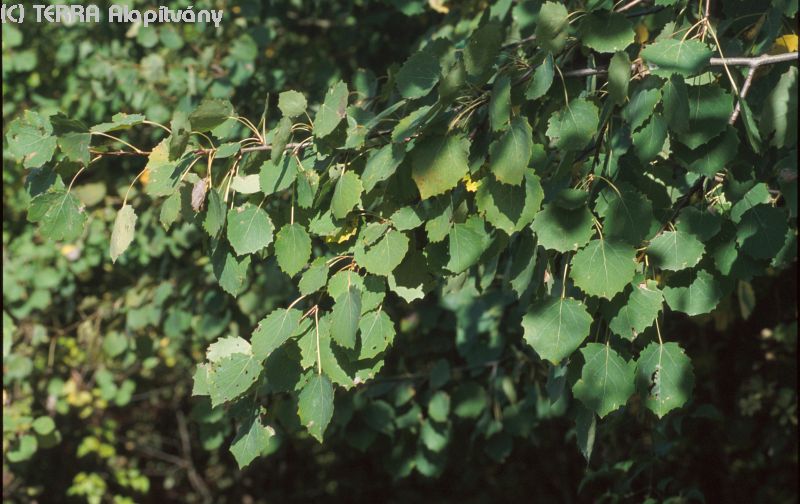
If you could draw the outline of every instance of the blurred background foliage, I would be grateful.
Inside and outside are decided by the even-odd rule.
[[[252,264],[245,292],[237,300],[225,294],[213,278],[197,229],[187,223],[166,233],[158,223],[158,209],[139,209],[139,230],[127,261],[112,267],[106,257],[115,209],[142,161],[119,158],[102,163],[73,188],[91,215],[85,234],[73,245],[42,241],[26,221],[25,208],[42,175],[3,157],[3,502],[266,502],[328,499],[385,501],[490,502],[523,498],[551,501],[794,502],[797,494],[797,362],[796,260],[787,272],[740,284],[710,316],[677,318],[663,330],[680,335],[695,364],[696,392],[691,405],[661,422],[643,414],[610,417],[598,430],[590,465],[576,448],[574,427],[564,403],[551,401],[546,367],[520,346],[517,359],[472,366],[453,320],[477,312],[481,346],[490,349],[499,331],[502,300],[479,298],[479,306],[451,298],[440,305],[419,303],[403,313],[397,339],[378,380],[337,397],[336,416],[323,446],[302,430],[289,398],[273,393],[267,407],[277,412],[284,434],[273,438],[267,455],[240,472],[226,447],[235,430],[232,422],[203,399],[190,399],[192,373],[208,344],[223,334],[245,334],[274,307],[285,304],[292,287],[272,260]],[[415,51],[417,41],[436,30],[458,30],[458,16],[484,8],[479,1],[450,2],[452,12],[435,0],[214,2],[200,0],[194,8],[224,8],[222,27],[187,24],[144,27],[106,23],[68,26],[41,24],[3,25],[3,127],[25,108],[37,108],[97,124],[118,112],[141,112],[154,121],[168,122],[173,110],[208,96],[230,98],[241,115],[257,118],[265,107],[274,112],[279,91],[298,88],[317,104],[329,84],[340,78],[350,82],[382,75]],[[538,11],[539,1],[515,4],[514,16],[524,29],[528,13]],[[454,413],[441,428],[420,419],[443,407]],[[754,2],[725,1],[724,9],[749,8]],[[131,7],[145,8],[149,1],[128,0]],[[189,6],[186,1],[167,2],[173,8]],[[155,137],[134,140],[145,145]]]

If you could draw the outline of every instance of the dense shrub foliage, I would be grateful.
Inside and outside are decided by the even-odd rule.
[[[365,1],[242,3],[228,9],[223,26],[3,25],[4,207],[3,247],[4,487],[10,501],[159,502],[309,500],[320,498],[477,501],[526,495],[558,501],[796,500],[797,1],[664,1]]]

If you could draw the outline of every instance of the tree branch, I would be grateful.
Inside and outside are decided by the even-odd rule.
[[[756,68],[763,65],[774,64],[798,60],[798,52],[787,53],[775,55],[770,55],[766,54],[756,57],[744,57],[722,58],[710,58],[709,66],[721,66],[725,65],[732,66],[747,66],[751,68]]]
[[[798,52],[794,52],[776,55],[762,55],[757,57],[713,58],[709,61],[709,66],[745,66],[751,69],[740,95],[742,99],[746,96],[746,93],[750,86],[755,70],[761,66],[793,61],[798,61]],[[587,77],[607,74],[607,68],[602,67],[568,70],[563,71],[564,77]],[[144,156],[151,153],[143,151],[138,152],[124,151],[111,151],[109,152],[95,152],[99,155],[118,156],[126,156],[133,155]],[[239,151],[242,153],[272,150],[272,144],[263,144],[244,148]],[[534,68],[530,68],[519,78],[515,81],[514,86],[524,82],[532,76]],[[533,40],[533,36],[508,44],[504,47],[509,47],[517,45]],[[732,125],[738,116],[741,104],[737,103],[736,108],[730,120]],[[303,145],[303,142],[286,144],[286,150],[296,149]],[[197,155],[207,155],[214,149],[199,149],[193,152]],[[636,69],[634,64],[631,69]]]
[[[711,58],[708,66],[745,66],[753,69],[765,65],[794,61],[798,60],[798,52],[775,55],[764,55],[756,57],[716,58]],[[608,68],[604,67],[590,68],[563,71],[564,77],[583,77],[607,74]],[[632,65],[632,69],[635,69],[635,65]]]
[[[729,119],[729,124],[733,125],[736,121],[740,112],[742,103],[746,97],[752,82],[755,73],[758,67],[750,67],[749,71],[739,95],[739,98],[736,104],[733,112]]]

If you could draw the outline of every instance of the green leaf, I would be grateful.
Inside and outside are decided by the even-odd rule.
[[[334,394],[332,384],[326,375],[313,375],[298,396],[298,413],[301,423],[305,426],[309,433],[321,443],[325,432],[330,421],[333,415],[333,410],[334,406],[333,401]]]
[[[388,278],[388,284],[392,291],[408,303],[418,299],[422,299],[425,295],[432,287],[433,279],[432,275],[428,272],[428,266],[425,258],[420,251],[412,250],[406,256],[403,261]]]
[[[212,365],[208,375],[208,391],[211,399],[212,407],[232,401],[247,392],[257,380],[261,372],[260,362],[253,355],[237,353],[221,359]]]
[[[327,91],[323,103],[320,107],[314,119],[314,133],[317,138],[323,138],[333,132],[346,115],[346,111],[348,99],[348,88],[345,82],[339,81]]]
[[[16,463],[27,460],[34,456],[38,448],[37,436],[30,434],[19,435],[19,445],[14,449],[9,449],[6,455],[9,462]]]
[[[548,249],[564,252],[576,250],[588,243],[594,233],[592,213],[585,207],[581,207],[575,210],[567,210],[560,208],[552,202],[545,205],[541,211],[537,213],[531,226],[532,230],[537,234],[540,245]]]
[[[589,462],[593,451],[596,436],[597,418],[595,413],[583,407],[579,407],[576,419],[576,440],[581,451],[588,463]]]
[[[652,325],[661,309],[664,301],[662,293],[658,288],[656,282],[649,281],[645,284],[635,285],[627,301],[609,323],[609,328],[616,334],[629,340],[634,340],[636,336]]]
[[[739,143],[738,134],[735,128],[729,126],[726,131],[706,144],[692,150],[676,142],[672,147],[675,159],[688,170],[710,177],[714,177],[718,171],[723,170],[728,164],[737,157]]]
[[[608,84],[609,96],[617,105],[621,105],[626,101],[627,97],[631,73],[631,62],[626,52],[618,52],[611,58],[608,70]]]
[[[338,219],[342,219],[347,216],[349,212],[361,202],[361,195],[363,191],[363,186],[361,180],[357,174],[351,171],[347,171],[338,180],[335,187],[331,203],[331,210],[334,217]]]
[[[209,346],[206,350],[206,359],[211,363],[216,363],[227,357],[237,353],[246,354],[251,354],[251,345],[247,341],[240,337],[235,337],[232,336],[220,338]]]
[[[209,190],[206,202],[206,212],[202,224],[203,228],[211,238],[217,237],[225,222],[226,213],[225,204],[216,187]]]
[[[265,160],[260,168],[259,177],[259,187],[266,196],[288,189],[297,177],[297,163],[296,159],[290,156],[283,156],[276,164],[270,160]]]
[[[197,365],[193,377],[192,396],[209,396],[208,385],[208,377],[210,369],[210,364],[202,363]]]
[[[347,292],[351,286],[355,288],[360,292],[364,292],[364,277],[351,269],[346,269],[339,271],[329,279],[327,287],[327,292],[330,297],[335,300]],[[363,299],[362,301],[362,313],[363,311]]]
[[[692,316],[710,313],[718,305],[724,294],[720,281],[711,274],[704,270],[700,270],[693,281],[687,286],[665,287],[663,291],[664,297],[671,309],[685,313]]]
[[[467,74],[472,77],[479,78],[489,72],[497,60],[504,37],[503,26],[495,22],[490,22],[476,30],[470,37],[463,52],[464,64]]]
[[[234,115],[234,110],[232,105],[228,100],[216,99],[206,99],[190,114],[189,119],[193,130],[201,132],[206,132],[211,130],[225,122],[228,118]]]
[[[661,151],[667,138],[667,124],[660,114],[654,114],[641,130],[632,133],[632,141],[635,148],[635,152],[640,161],[644,163],[648,163],[656,158]]]
[[[522,116],[517,116],[511,121],[511,125],[507,132],[498,140],[490,146],[490,162],[489,169],[497,180],[506,184],[519,185],[523,182],[524,175],[532,154],[533,149],[532,130],[526,119]]]
[[[641,193],[632,189],[623,188],[618,192],[612,189],[607,189],[600,193],[597,200],[595,210],[603,219],[603,235],[609,239],[618,239],[632,245],[637,245],[649,235],[655,221],[651,202]]]
[[[549,51],[554,54],[560,52],[565,46],[569,32],[569,15],[567,9],[563,4],[554,2],[546,2],[542,6],[539,12],[535,33],[536,40],[544,49]]]
[[[389,230],[381,239],[367,250],[362,258],[356,258],[360,266],[362,266],[369,272],[376,275],[387,276],[400,264],[407,253],[409,248],[409,239],[404,233],[397,231]]]
[[[438,82],[441,75],[441,68],[438,60],[434,54],[427,50],[422,50],[410,56],[399,70],[396,77],[396,84],[401,96],[408,99],[413,99],[420,98],[428,94]]]
[[[582,98],[573,100],[562,109],[556,112],[550,117],[546,134],[556,148],[563,150],[580,150],[591,140],[597,131],[599,120],[597,106]]]
[[[134,238],[135,225],[137,220],[136,213],[130,205],[125,204],[119,211],[115,219],[114,225],[111,237],[110,246],[110,255],[112,263],[116,261],[118,257],[122,255],[132,242]]]
[[[244,468],[264,452],[269,445],[270,440],[275,433],[274,429],[270,427],[262,425],[259,415],[254,415],[240,426],[235,437],[230,446],[230,450],[234,457],[240,470]]]
[[[91,128],[92,132],[108,133],[114,131],[128,129],[133,126],[141,125],[145,120],[145,116],[141,114],[134,114],[118,113],[112,116],[112,123],[102,123]]]
[[[677,271],[695,266],[701,259],[705,251],[704,245],[695,236],[681,231],[665,231],[651,241],[647,251],[651,264],[657,268],[672,271]]]
[[[449,259],[446,268],[454,273],[460,273],[477,263],[483,253],[488,249],[491,244],[491,236],[486,232],[484,220],[475,215],[471,215],[464,224],[455,224],[451,229],[449,233]]]
[[[181,214],[181,193],[177,192],[166,199],[161,204],[161,210],[159,213],[158,219],[166,231],[172,226]]]
[[[526,170],[525,177],[525,182],[523,186],[508,185],[494,180],[489,176],[482,180],[475,197],[479,211],[485,213],[486,220],[495,227],[510,235],[523,229],[532,222],[541,205],[544,195],[539,178],[530,170]]]
[[[660,76],[668,77],[674,73],[686,76],[695,75],[707,66],[713,54],[712,50],[705,44],[695,39],[682,40],[678,39],[663,39],[648,45],[642,50],[641,55],[645,61],[658,67],[653,73]]]
[[[251,260],[249,256],[239,259],[230,252],[230,248],[226,244],[217,246],[212,256],[212,267],[215,277],[222,288],[227,292],[233,296],[237,296],[243,288],[245,283],[248,268]]]
[[[424,213],[419,207],[406,206],[398,209],[391,215],[390,220],[393,226],[400,231],[407,231],[415,229],[421,226],[424,222]]]
[[[299,169],[296,180],[297,180],[297,203],[300,208],[310,208],[313,204],[319,187],[320,179],[319,175],[315,171],[302,168],[302,164],[298,163]]]
[[[145,169],[149,174],[149,180],[145,188],[145,192],[149,195],[155,197],[169,196],[175,193],[180,185],[184,165],[179,162],[171,162],[169,159],[169,150],[168,139],[165,139],[152,149],[147,162]]]
[[[38,113],[26,110],[23,115],[10,123],[6,136],[9,150],[18,161],[22,161],[25,168],[35,168],[40,167],[51,160],[57,146],[57,138],[52,136],[53,128],[48,117],[39,115]]]
[[[677,132],[677,139],[690,149],[695,149],[715,138],[728,127],[728,120],[733,110],[734,101],[732,96],[716,84],[698,86],[691,86],[688,91],[689,101],[689,121],[685,132]]]
[[[453,216],[453,202],[451,198],[441,197],[430,202],[427,213],[428,220],[425,224],[425,229],[429,241],[433,243],[441,242],[446,238],[449,231],[452,226]]]
[[[580,38],[583,44],[600,53],[610,53],[621,51],[634,42],[635,35],[632,24],[624,14],[595,11],[583,17],[579,29]]]
[[[450,397],[445,391],[438,391],[430,398],[428,405],[428,416],[436,422],[443,423],[448,420],[450,409]]]
[[[168,140],[168,160],[173,161],[181,158],[185,152],[190,139],[191,127],[187,114],[182,111],[178,110],[174,112],[170,125],[171,134]]]
[[[230,189],[241,194],[249,195],[259,192],[260,188],[260,179],[259,175],[253,174],[247,175],[234,175],[231,180]]]
[[[423,200],[446,192],[456,187],[459,181],[469,173],[468,157],[469,147],[469,140],[457,135],[451,135],[444,137],[429,137],[418,144],[412,152],[412,177],[417,187]]]
[[[279,266],[285,273],[291,277],[295,276],[307,263],[311,256],[311,239],[303,226],[297,223],[285,225],[276,235],[275,244],[275,254]]]
[[[452,400],[452,409],[454,414],[460,418],[476,418],[485,412],[489,399],[485,389],[477,383],[473,381],[466,381],[458,386],[453,393]]]
[[[378,355],[386,349],[392,342],[395,336],[395,329],[391,319],[382,309],[365,314],[361,319],[359,323],[359,327],[361,338],[361,348],[359,354],[359,359],[370,359]]]
[[[622,118],[628,123],[632,131],[636,130],[652,116],[656,106],[661,98],[660,89],[649,87],[651,81],[644,81],[644,85],[635,90],[628,104],[622,109],[621,114]]]
[[[90,152],[91,134],[87,133],[69,132],[58,137],[58,146],[65,155],[67,159],[80,163],[85,166],[88,166],[90,159]]]
[[[519,299],[520,299],[528,288],[532,287],[531,282],[536,264],[537,258],[537,249],[535,240],[530,232],[524,232],[519,235],[516,245],[512,250],[511,255],[511,267],[509,273],[509,282],[512,289]]]
[[[31,425],[32,429],[36,432],[37,435],[43,436],[47,436],[54,432],[56,428],[56,424],[52,418],[48,416],[40,416],[33,421]]]
[[[735,223],[740,223],[744,214],[751,209],[759,205],[770,203],[771,197],[767,183],[757,183],[752,187],[731,208],[730,215],[731,220]]]
[[[467,78],[466,71],[463,61],[463,55],[457,54],[454,62],[445,73],[438,90],[441,102],[446,103],[450,103],[457,95],[461,90]]]
[[[353,387],[354,381],[341,366],[338,361],[333,349],[330,331],[330,316],[327,315],[319,319],[319,325],[307,324],[300,331],[304,334],[297,340],[301,353],[301,366],[305,369],[316,366],[317,371],[321,367],[325,375],[334,383],[342,386],[347,389]],[[319,332],[317,336],[317,326]]]
[[[779,252],[782,247],[788,228],[786,211],[766,204],[761,204],[751,208],[744,213],[737,227],[737,241],[740,251],[756,259],[771,259]]]
[[[302,276],[298,284],[301,294],[306,295],[317,291],[321,288],[324,287],[327,282],[329,268],[326,263],[327,259],[324,257],[319,257],[313,261],[307,271]]]
[[[600,238],[593,240],[584,248],[578,251],[572,260],[572,270],[570,275],[576,286],[589,295],[610,299],[625,288],[633,279],[637,266],[635,259],[637,251],[630,245]]]
[[[703,210],[693,207],[689,207],[682,210],[676,222],[676,230],[692,235],[702,242],[706,242],[717,234],[721,230],[722,222],[722,217],[711,209]]]
[[[670,129],[677,132],[685,132],[688,127],[689,121],[689,103],[688,90],[683,78],[677,75],[673,75],[664,85],[661,91],[663,99],[663,115]]]
[[[525,97],[529,100],[535,100],[545,95],[552,85],[555,73],[555,66],[552,54],[547,53],[544,60],[535,70],[532,78],[527,88]]]
[[[379,182],[389,179],[395,172],[397,168],[403,160],[405,155],[405,150],[403,146],[399,144],[392,143],[384,146],[377,150],[372,152],[367,160],[362,176],[363,187],[365,192],[370,192],[375,186]]]
[[[640,353],[636,367],[636,375],[637,387],[645,400],[645,406],[661,418],[673,409],[681,407],[690,400],[694,383],[694,376],[691,361],[677,343],[671,342],[663,344],[653,342]]]
[[[548,298],[534,303],[522,319],[523,335],[525,340],[537,353],[541,358],[547,360],[556,365],[573,353],[581,344],[589,334],[592,319],[583,303],[571,298]]]
[[[424,105],[414,110],[400,120],[392,131],[391,140],[397,143],[403,143],[408,141],[424,127],[432,118],[436,109],[433,105]]]
[[[607,344],[588,343],[581,351],[585,361],[580,379],[573,386],[573,394],[585,407],[594,412],[601,418],[623,406],[634,392],[634,379],[636,368],[636,363],[632,361],[628,362]]]
[[[780,148],[785,147],[794,147],[797,142],[797,113],[798,107],[797,98],[798,92],[797,88],[798,70],[797,66],[791,66],[780,78],[765,102],[761,114],[760,127],[761,133],[766,139],[774,132],[771,142],[773,146]]]
[[[284,117],[293,118],[303,115],[306,111],[307,105],[306,99],[302,93],[292,90],[279,93],[278,107],[281,111]]]
[[[502,131],[507,127],[511,112],[511,78],[507,75],[500,75],[495,79],[488,107],[489,119],[491,127],[493,131]]]
[[[351,349],[355,347],[357,333],[361,311],[361,296],[359,291],[355,286],[351,286],[345,292],[338,297],[332,311],[331,320],[331,336],[335,342],[345,348]]]
[[[250,203],[245,203],[244,205],[229,210],[227,220],[227,237],[236,254],[240,256],[254,253],[266,247],[272,242],[274,229],[271,220],[265,211],[259,207]]]
[[[251,337],[252,351],[253,356],[260,361],[265,360],[271,353],[282,345],[287,340],[294,335],[299,326],[302,314],[299,310],[279,308],[275,310],[262,320],[258,324]]]
[[[40,233],[47,239],[57,241],[72,241],[78,238],[82,233],[87,217],[80,202],[74,195],[60,189],[51,192],[47,192],[37,195],[31,202],[28,212],[28,221],[39,224]]]
[[[278,123],[274,131],[272,142],[272,147],[270,153],[270,158],[273,163],[278,163],[285,151],[291,136],[292,123],[291,119],[287,117],[283,117]]]

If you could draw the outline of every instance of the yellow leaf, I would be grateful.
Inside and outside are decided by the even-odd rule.
[[[76,260],[80,255],[80,251],[78,247],[72,244],[64,244],[60,249],[60,253],[66,258],[72,261]]]
[[[637,44],[642,44],[648,41],[649,37],[649,31],[644,23],[639,23],[635,28],[635,40]]]
[[[142,173],[139,179],[143,186],[146,186],[149,182],[150,174],[150,170],[146,168],[145,168]]]
[[[343,227],[341,231],[335,235],[326,237],[325,240],[326,243],[336,243],[341,244],[347,241],[354,236],[355,236],[358,230],[357,225],[357,219],[352,219],[345,227]]]
[[[784,35],[776,38],[774,44],[769,52],[771,54],[778,54],[789,53],[798,51],[798,36],[794,33],[789,35]]]
[[[476,192],[478,188],[480,185],[480,181],[476,181],[472,180],[470,176],[468,175],[461,180],[464,181],[466,186],[466,190],[469,192]]]
[[[445,0],[428,0],[429,6],[435,11],[439,13],[445,14],[449,13],[449,8],[445,4]]]

